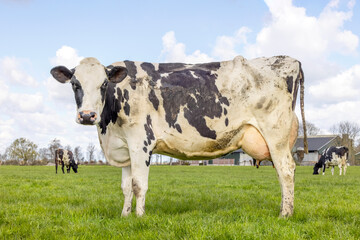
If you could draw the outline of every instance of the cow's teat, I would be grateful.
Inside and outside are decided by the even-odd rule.
[[[97,116],[96,112],[88,111],[80,111],[78,114],[78,121],[80,124],[87,125],[94,125],[97,118]]]

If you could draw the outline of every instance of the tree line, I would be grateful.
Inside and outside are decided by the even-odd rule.
[[[28,139],[24,138],[18,138],[11,143],[4,151],[3,153],[0,153],[0,160],[2,164],[27,165],[44,165],[55,162],[55,150],[61,148],[68,150],[73,152],[74,158],[77,161],[82,164],[92,163],[97,160],[101,162],[105,159],[101,149],[98,153],[94,144],[90,143],[87,147],[85,156],[83,155],[83,151],[81,147],[77,146],[73,149],[70,145],[62,146],[60,140],[56,138],[50,141],[47,147],[39,148],[37,144]]]

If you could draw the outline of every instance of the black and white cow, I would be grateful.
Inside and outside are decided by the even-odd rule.
[[[55,160],[56,172],[57,174],[58,165],[61,165],[63,173],[65,173],[64,170],[64,166],[66,166],[67,172],[67,173],[71,173],[70,172],[71,167],[75,173],[77,173],[78,165],[78,164],[74,159],[73,154],[71,151],[63,149],[58,149],[56,150],[55,151]]]
[[[346,173],[347,165],[348,153],[349,149],[347,147],[343,146],[335,147],[336,146],[332,146],[328,148],[324,150],[324,151],[321,155],[319,160],[315,165],[313,174],[315,175],[319,174],[320,169],[323,168],[323,175],[325,175],[325,167],[329,168],[331,166],[332,175],[334,175],[334,166],[338,166],[340,170],[340,176],[342,173],[342,166],[344,169],[344,176]]]
[[[145,213],[145,195],[147,191],[150,159],[152,153],[166,154],[181,159],[212,159],[241,148],[251,156],[259,160],[271,158],[277,171],[282,191],[281,216],[288,216],[293,214],[295,165],[290,151],[297,137],[298,120],[294,112],[299,84],[301,88],[301,110],[303,121],[305,121],[303,104],[304,80],[300,62],[287,56],[281,56],[248,60],[239,56],[230,61],[195,64],[173,63],[156,63],[124,61],[105,67],[95,58],[84,58],[76,68],[70,70],[62,66],[55,67],[51,71],[52,76],[61,83],[71,82],[77,106],[77,122],[86,125],[96,125],[101,146],[108,162],[113,166],[122,167],[122,189],[125,197],[122,215],[127,216],[131,211],[133,192],[136,198],[136,214],[140,216]]]

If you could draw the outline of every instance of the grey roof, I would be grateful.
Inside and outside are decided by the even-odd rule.
[[[322,136],[308,136],[308,143],[309,151],[319,151],[323,148],[328,144],[335,140],[338,136],[336,135],[326,135]],[[294,147],[296,148],[300,147],[304,148],[303,137],[299,137],[296,142]]]

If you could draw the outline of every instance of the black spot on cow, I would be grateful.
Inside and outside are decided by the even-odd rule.
[[[145,147],[143,147],[143,150],[146,154],[147,152],[147,148]]]
[[[285,63],[284,60],[287,57],[285,56],[277,56],[275,62],[271,64],[271,69],[274,70],[282,68]]]
[[[147,167],[151,166],[150,165],[151,158],[152,154],[152,151],[149,152],[149,157],[148,161],[145,161]]]
[[[152,81],[152,82],[156,82],[159,78],[160,80],[160,73],[157,71],[155,71],[155,66],[151,63],[150,63],[145,62],[140,65],[145,72],[147,72],[150,77]]]
[[[148,146],[148,144],[145,140],[144,142],[144,145],[147,146]]]
[[[180,133],[182,133],[182,130],[180,125],[178,124],[175,125],[176,130]]]
[[[160,89],[163,100],[163,104],[165,111],[165,118],[169,126],[178,130],[176,124],[181,107],[184,107],[184,116],[190,124],[198,131],[201,136],[213,139],[216,139],[216,132],[210,129],[206,124],[205,117],[212,118],[220,118],[223,112],[223,105],[229,106],[229,102],[227,98],[222,96],[215,84],[217,75],[212,72],[217,70],[221,67],[218,61],[213,63],[199,64],[189,65],[181,63],[177,63],[159,64],[157,72],[152,64],[144,63],[141,65],[143,69],[152,79],[152,81],[161,81]]]
[[[288,92],[291,94],[293,89],[293,78],[292,76],[288,76],[286,79],[287,87]]]
[[[272,101],[271,99],[265,108],[266,111],[268,111],[272,105]]]
[[[106,93],[107,85],[108,85],[108,81],[106,78],[100,88],[101,96],[101,97],[102,100],[100,101],[104,102]]]
[[[266,97],[261,97],[261,98],[257,104],[256,103],[256,108],[259,109],[261,109],[262,108],[264,103],[265,103],[266,99]]]
[[[152,121],[150,115],[147,115],[146,124],[144,124],[144,128],[146,133],[147,139],[147,144],[150,145],[152,140],[155,140],[154,134],[152,128]],[[147,146],[145,142],[144,140],[144,145],[146,145]]]
[[[127,116],[131,115],[130,114],[130,106],[127,101],[126,103],[125,101],[124,107],[124,111]]]
[[[129,99],[129,91],[126,89],[124,89],[124,98],[127,102]]]
[[[71,82],[73,91],[74,91],[75,100],[78,108],[80,108],[82,105],[84,93],[80,82],[76,79],[75,75],[73,75],[70,82]]]
[[[225,121],[225,125],[228,126],[229,122],[228,118],[226,118]]]
[[[124,62],[126,66],[127,72],[128,70],[128,75],[130,78],[130,85],[133,90],[137,89],[136,88],[137,81],[136,77],[137,71],[135,63],[132,61],[124,61]]]
[[[221,97],[220,96],[219,101],[227,106],[229,106],[229,102],[227,98],[225,97]]]
[[[154,90],[152,89],[151,88],[148,98],[149,96],[149,99],[156,111],[157,109],[158,111],[159,101],[159,100],[156,95]]]
[[[227,115],[227,110],[228,109],[224,108],[224,115]]]
[[[118,113],[121,109],[121,105],[119,100],[117,100],[122,98],[122,94],[121,89],[117,88],[115,88],[116,84],[108,81],[108,85],[106,89],[105,99],[105,103],[102,111],[100,115],[101,120],[100,118],[99,126],[101,130],[101,134],[106,134],[107,125],[111,122],[114,123],[116,122],[118,115]],[[117,99],[115,96],[115,89],[117,93]]]

